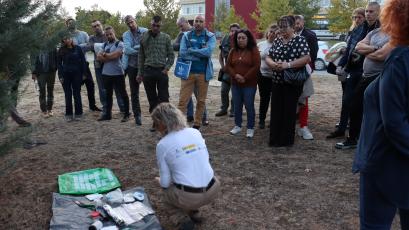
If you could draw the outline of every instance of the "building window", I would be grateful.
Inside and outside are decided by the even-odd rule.
[[[202,14],[203,12],[203,7],[201,6],[199,6],[199,14]]]

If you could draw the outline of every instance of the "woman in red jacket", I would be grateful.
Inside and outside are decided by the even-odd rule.
[[[234,36],[234,47],[231,51],[228,57],[226,68],[227,73],[231,76],[232,90],[233,101],[235,110],[235,127],[229,132],[234,135],[237,134],[241,131],[242,115],[242,109],[244,103],[247,113],[247,131],[246,136],[251,139],[254,135],[255,113],[254,101],[257,88],[257,76],[260,66],[260,55],[254,38],[250,31],[246,30],[238,30]]]

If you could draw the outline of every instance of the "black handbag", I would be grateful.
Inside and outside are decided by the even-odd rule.
[[[292,68],[284,69],[283,74],[283,79],[286,83],[294,85],[303,85],[306,80],[310,77],[310,74],[308,72],[306,67],[304,66],[300,68]],[[292,47],[290,47],[291,49],[289,50],[288,48],[286,54],[287,60],[289,59],[290,51],[292,48]]]
[[[284,82],[295,85],[303,85],[306,80],[310,77],[310,75],[307,70],[305,66],[301,68],[289,68],[284,70],[283,73],[283,78]]]

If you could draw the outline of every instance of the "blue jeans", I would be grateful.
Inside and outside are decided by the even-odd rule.
[[[360,220],[361,230],[387,230],[391,229],[391,225],[395,216],[398,207],[387,199],[380,191],[373,175],[361,173],[360,176]],[[409,229],[409,210],[399,209],[400,221],[401,225],[401,229]]]
[[[255,87],[239,87],[235,85],[232,85],[232,91],[234,107],[235,123],[235,125],[241,127],[242,121],[242,119],[243,103],[245,107],[247,114],[247,129],[254,129],[255,119],[255,112],[254,101],[257,88]]]
[[[65,73],[63,74],[64,78],[63,83],[63,87],[65,95],[66,110],[65,115],[67,116],[71,116],[73,115],[73,111],[72,98],[74,97],[75,116],[76,115],[82,115],[83,113],[82,103],[81,96],[81,86],[82,78],[81,73],[77,72],[79,73]]]
[[[95,73],[98,87],[99,93],[100,101],[102,105],[103,114],[105,115],[107,114],[106,105],[107,102],[105,101],[107,100],[106,91],[103,84],[102,73],[102,68],[95,68]],[[124,109],[125,105],[124,102],[120,96],[119,92],[116,86],[114,88],[117,100],[118,107],[119,107],[121,112],[123,112],[126,110]]]

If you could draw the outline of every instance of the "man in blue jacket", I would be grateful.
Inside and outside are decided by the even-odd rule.
[[[135,120],[136,125],[138,126],[142,125],[141,118],[141,111],[139,97],[139,87],[140,83],[136,79],[138,71],[138,56],[142,34],[148,30],[142,27],[139,27],[136,22],[134,17],[128,14],[125,18],[125,22],[128,26],[129,30],[123,33],[124,50],[123,57],[123,68],[128,76],[131,93],[131,98],[132,108]]]
[[[207,95],[208,85],[210,80],[213,76],[213,65],[211,60],[211,56],[216,44],[216,39],[213,33],[209,32],[204,26],[205,21],[202,15],[197,15],[194,20],[194,30],[184,34],[181,40],[179,55],[182,59],[192,61],[189,77],[185,80],[181,78],[181,85],[179,101],[179,109],[186,113],[187,105],[195,87],[197,87],[198,92],[197,97],[196,114],[195,115],[193,128],[199,129],[200,128]]]

